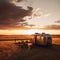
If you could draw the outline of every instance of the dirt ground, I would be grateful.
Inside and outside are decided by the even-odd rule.
[[[52,47],[45,47],[39,46],[35,46],[32,48],[22,48],[19,46],[15,44],[13,43],[15,42],[9,42],[5,41],[4,43],[4,41],[0,41],[0,60],[60,60],[60,38],[56,39],[55,37],[52,42],[53,43]],[[8,36],[4,36],[6,38]],[[3,36],[1,37],[2,39],[3,37]]]
[[[3,43],[0,42],[0,60],[60,60],[60,45],[56,45],[55,43],[52,47],[46,47],[38,46],[40,47],[36,46],[32,48],[21,48],[21,47],[16,45],[12,43],[5,43],[7,42]]]

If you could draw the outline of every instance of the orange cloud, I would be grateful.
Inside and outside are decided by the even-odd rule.
[[[54,22],[56,23],[60,23],[60,20],[56,21]]]
[[[60,25],[47,25],[46,24],[45,29],[54,30],[60,30]]]

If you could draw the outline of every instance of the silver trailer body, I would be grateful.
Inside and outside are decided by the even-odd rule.
[[[36,33],[35,36],[34,40],[35,38],[35,44],[38,45],[51,46],[52,44],[52,38],[50,34],[46,34],[44,33],[40,34]]]

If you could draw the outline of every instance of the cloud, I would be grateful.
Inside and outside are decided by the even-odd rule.
[[[19,26],[17,26],[18,25],[18,22],[25,22],[25,20],[23,19],[25,16],[28,16],[32,14],[32,10],[33,10],[33,8],[28,6],[27,8],[28,8],[28,10],[23,9],[21,6],[19,7],[15,5],[13,3],[11,3],[12,1],[17,1],[18,2],[22,0],[0,0],[0,29],[5,29],[5,28],[18,28]],[[11,1],[11,2],[10,1]]]
[[[54,30],[60,30],[60,25],[47,25],[46,24],[45,29]]]
[[[52,14],[48,13],[43,16],[46,16],[47,17],[51,15]]]
[[[7,0],[12,3],[18,2],[21,2],[23,0]]]
[[[60,20],[56,21],[54,22],[56,23],[60,23]]]

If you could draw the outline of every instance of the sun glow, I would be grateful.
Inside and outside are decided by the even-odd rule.
[[[21,35],[19,34],[24,35],[29,35],[37,33],[35,32],[39,33],[46,32],[44,33],[53,34],[60,34],[60,30],[46,30],[34,29],[22,29],[20,30],[0,30],[0,35]]]
[[[27,35],[26,34],[30,35],[36,33],[36,32],[41,33],[41,31],[39,30],[33,29],[30,29],[26,30],[0,30],[1,33],[0,34],[3,35],[21,35],[19,34],[25,35],[23,34]]]
[[[31,30],[26,30],[22,33],[25,34],[29,34],[30,35],[36,33],[36,32],[41,33],[40,30],[36,30],[30,29]]]

